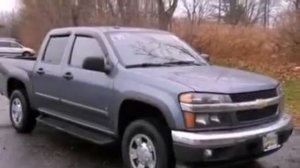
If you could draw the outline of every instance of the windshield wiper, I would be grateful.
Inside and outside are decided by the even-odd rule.
[[[143,64],[139,64],[127,65],[126,68],[131,68],[146,67],[158,67],[165,66],[168,64],[156,63],[141,63]]]
[[[166,66],[181,65],[194,65],[199,66],[204,65],[206,64],[203,64],[191,61],[174,61],[172,62],[156,63],[145,63],[139,64],[127,65],[126,68],[136,68],[143,67],[141,68],[152,67],[159,67]]]
[[[162,64],[167,65],[194,65],[198,66],[205,65],[203,64],[192,61],[175,61],[173,62],[167,62]]]

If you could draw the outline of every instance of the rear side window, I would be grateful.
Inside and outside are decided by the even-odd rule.
[[[51,64],[60,64],[61,61],[63,56],[68,42],[69,36],[59,36],[57,37],[51,37],[49,41],[44,55],[43,62]]]
[[[84,60],[88,57],[99,57],[104,56],[104,53],[100,45],[96,39],[91,37],[77,36],[73,47],[72,56],[71,55],[70,65],[75,67],[82,68]]]
[[[9,42],[0,42],[0,47],[11,47],[11,43]]]

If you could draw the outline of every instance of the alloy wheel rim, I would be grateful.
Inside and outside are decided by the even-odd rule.
[[[137,134],[139,135],[134,136],[131,141],[130,143],[129,150],[129,156],[131,164],[133,168],[155,168],[157,163],[156,150],[154,145],[151,139],[147,136],[143,134]]]
[[[19,126],[20,126],[21,122],[22,122],[23,114],[23,110],[21,100],[18,98],[14,98],[16,99],[13,99],[11,106],[12,119],[14,124],[14,125]]]

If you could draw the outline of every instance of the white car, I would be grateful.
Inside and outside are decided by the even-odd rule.
[[[33,49],[26,47],[19,43],[14,39],[6,38],[0,38],[0,57],[3,56],[31,56],[35,55],[35,51]]]

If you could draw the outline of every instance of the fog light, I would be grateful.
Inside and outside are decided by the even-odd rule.
[[[196,119],[196,123],[201,125],[206,126],[209,124],[209,115],[197,115]]]
[[[205,149],[204,152],[204,156],[207,157],[212,157],[213,153],[214,152],[210,149]]]
[[[211,116],[210,117],[210,121],[211,121],[215,123],[220,124],[221,123],[220,119],[217,115],[213,115]]]

